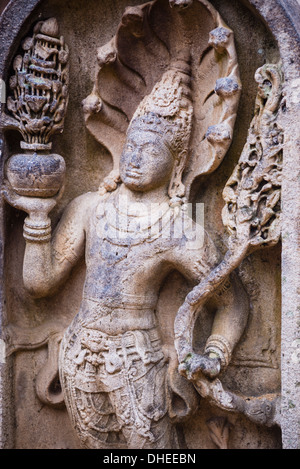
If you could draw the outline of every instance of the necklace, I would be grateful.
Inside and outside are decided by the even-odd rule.
[[[169,203],[165,202],[161,203],[146,204],[142,203],[129,203],[126,197],[120,197],[119,194],[115,194],[105,204],[103,212],[103,237],[111,244],[122,246],[129,246],[141,244],[145,242],[152,242],[163,234],[167,227],[171,225],[174,218],[174,210],[170,208]]]

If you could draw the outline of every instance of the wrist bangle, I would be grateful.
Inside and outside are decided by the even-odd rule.
[[[212,335],[207,341],[205,348],[205,353],[216,353],[220,359],[222,368],[226,368],[230,362],[231,356],[231,348],[229,343],[226,338],[220,335]]]
[[[23,235],[26,241],[33,242],[43,243],[51,241],[51,220],[47,219],[46,221],[38,222],[33,222],[28,218],[26,218],[24,224]]]

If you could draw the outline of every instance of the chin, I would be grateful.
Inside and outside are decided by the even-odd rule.
[[[121,178],[122,181],[127,188],[134,191],[143,192],[147,190],[147,189],[140,179],[138,177],[126,176]]]

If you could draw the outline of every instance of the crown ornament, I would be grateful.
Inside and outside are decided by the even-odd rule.
[[[171,63],[170,67],[163,75],[161,79],[154,87],[150,94],[143,99],[133,116],[128,128],[127,133],[135,131],[151,131],[160,135],[164,140],[174,158],[175,164],[172,179],[169,188],[169,195],[171,199],[177,199],[185,196],[185,188],[182,182],[182,176],[186,163],[189,151],[189,144],[192,130],[193,114],[193,105],[191,97],[189,53],[187,50],[184,54]]]

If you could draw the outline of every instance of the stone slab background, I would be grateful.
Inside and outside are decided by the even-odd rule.
[[[68,173],[66,191],[59,205],[52,215],[53,225],[57,223],[67,203],[80,193],[97,189],[99,183],[111,168],[110,154],[85,131],[80,102],[91,92],[95,71],[97,47],[105,43],[115,34],[116,28],[127,1],[101,1],[101,9],[97,0],[70,0],[63,2],[56,0],[44,0],[34,11],[27,20],[20,35],[26,35],[26,27],[42,17],[56,16],[67,42],[71,48],[71,72],[70,103],[64,134],[56,139],[54,149],[66,159]],[[280,363],[281,359],[281,274],[281,245],[262,253],[253,254],[242,267],[252,304],[248,329],[239,346],[226,378],[226,383],[230,389],[252,395],[279,391],[281,383]],[[212,4],[218,9],[228,25],[234,29],[243,89],[233,144],[222,165],[214,174],[199,181],[194,190],[194,200],[205,203],[205,228],[212,233],[217,246],[224,253],[224,231],[221,220],[222,190],[238,159],[246,140],[247,132],[252,116],[256,91],[256,85],[253,78],[255,70],[265,62],[278,61],[279,55],[276,41],[264,23],[245,6],[248,2],[233,0],[211,0]],[[20,351],[6,363],[2,395],[10,389],[11,405],[4,406],[6,414],[2,428],[3,446],[19,448],[78,448],[78,442],[72,430],[65,410],[52,409],[41,404],[35,393],[36,376],[47,358],[47,349],[45,345],[35,351]],[[6,322],[31,329],[42,326],[50,319],[67,325],[78,308],[85,269],[83,262],[74,272],[65,288],[55,298],[40,300],[31,300],[23,290],[21,279],[21,264],[24,247],[22,236],[23,215],[8,207],[2,207],[6,233],[5,260]],[[236,448],[281,448],[281,435],[279,430],[258,427],[239,416],[226,415],[202,401],[198,415],[184,430],[190,448],[215,448],[207,433],[206,420],[214,416],[226,416],[232,425],[230,445]],[[167,280],[162,290],[158,313],[164,311],[172,313],[183,299],[189,287],[179,275],[174,273]],[[14,154],[19,148],[19,138],[13,133],[6,133],[8,154]],[[292,412],[289,395],[292,387],[287,386],[286,403],[288,412]],[[209,325],[199,323],[196,331],[200,336]],[[288,335],[294,334],[292,321]],[[0,11],[7,2],[3,0],[0,4]],[[129,3],[134,4],[144,3],[137,0]],[[290,305],[286,305],[285,311],[291,311]],[[290,268],[285,278],[292,275]],[[175,300],[170,303],[171,295]]]

